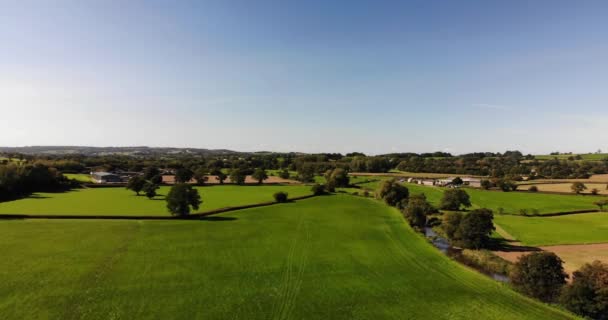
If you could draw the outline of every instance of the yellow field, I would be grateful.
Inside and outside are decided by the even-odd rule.
[[[551,192],[570,193],[572,192],[571,188],[572,182],[566,183],[554,183],[534,184],[530,184],[520,185],[517,190],[528,190],[532,186],[536,186],[540,192]],[[599,195],[608,195],[607,184],[605,183],[591,183],[583,182],[587,186],[587,190],[582,193],[590,194],[591,190],[595,188],[599,190]]]
[[[586,179],[541,179],[533,180],[534,182],[543,183],[550,182],[548,183],[559,182],[570,183],[574,182],[593,183],[608,183],[608,174],[599,174],[595,175],[592,175],[590,178]]]

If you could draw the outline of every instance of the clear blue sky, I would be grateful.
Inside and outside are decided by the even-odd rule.
[[[137,145],[318,152],[364,151],[371,154],[400,151],[422,152],[444,150],[455,153],[517,149],[527,153],[543,153],[555,150],[581,152],[608,150],[608,1],[237,1],[78,1],[6,1],[0,7],[0,146],[59,145],[129,146]]]

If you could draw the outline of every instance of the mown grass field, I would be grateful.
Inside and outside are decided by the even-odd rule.
[[[569,155],[565,154],[555,155],[534,155],[535,159],[540,160],[550,160],[556,158],[560,160],[565,160],[571,157],[575,157],[578,155],[580,155],[582,159],[581,160],[597,161],[607,159],[608,157],[608,153],[600,153],[598,154],[595,153],[591,154],[573,154]]]
[[[69,179],[70,179],[85,183],[91,183],[92,181],[92,179],[90,175],[88,174],[76,174],[64,173],[63,175]]]
[[[0,277],[0,313],[3,319],[367,319],[468,319],[480,317],[484,319],[571,319],[570,315],[519,295],[507,287],[448,259],[407,226],[397,211],[372,200],[344,195],[320,197],[276,206],[239,211],[200,221],[130,221],[22,220],[0,221]]]
[[[526,245],[536,246],[541,245],[570,244],[597,243],[608,242],[608,213],[582,214],[553,217],[529,217],[506,215],[499,215],[498,210],[502,207],[505,213],[518,214],[524,209],[533,214],[533,209],[537,209],[540,214],[591,209],[597,209],[593,202],[607,197],[571,195],[489,191],[467,188],[466,191],[470,196],[473,208],[491,208],[495,214],[495,222],[517,239]],[[405,183],[411,194],[424,193],[429,201],[435,205],[439,205],[443,192],[447,189],[441,188]],[[361,185],[373,188],[378,186],[380,181]]]
[[[599,196],[563,195],[559,194],[488,191],[479,189],[465,188],[466,192],[469,194],[474,208],[489,208],[497,212],[499,208],[503,208],[504,213],[519,214],[522,209],[528,210],[530,214],[535,208],[540,214],[582,210],[597,209],[597,206],[593,204],[597,200],[606,198]],[[403,183],[409,189],[411,194],[415,194],[424,193],[432,204],[438,205],[442,197],[443,192],[447,189],[437,187],[420,185],[409,183]],[[376,191],[382,181],[390,178],[384,177],[373,177],[374,181],[367,183],[360,183],[358,186]]]
[[[0,202],[0,214],[41,214],[56,215],[67,214],[90,215],[136,215],[169,216],[163,196],[168,193],[170,187],[165,186],[158,190],[159,195],[153,201],[143,196],[136,196],[135,193],[122,187],[79,189],[63,193],[37,193],[28,198],[6,202]],[[283,191],[287,192],[291,198],[311,194],[311,186],[284,186],[280,185],[264,186],[241,186],[227,185],[225,186],[217,186],[197,187],[202,198],[203,202],[198,212],[202,212],[232,206],[236,206],[274,201],[273,196],[274,192]]]
[[[497,223],[510,234],[525,245],[535,246],[548,245],[573,244],[601,243],[608,242],[608,212],[600,212],[598,213],[592,213],[569,215],[550,217],[524,217],[504,215],[502,216],[495,216],[495,222]]]

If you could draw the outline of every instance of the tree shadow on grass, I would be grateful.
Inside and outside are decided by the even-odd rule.
[[[514,252],[525,252],[540,251],[542,250],[536,247],[522,245],[517,241],[502,239],[494,239],[493,237],[490,241],[488,248],[493,251]]]

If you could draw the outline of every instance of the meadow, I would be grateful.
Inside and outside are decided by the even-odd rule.
[[[598,161],[606,159],[608,159],[608,153],[592,153],[587,154],[571,154],[549,155],[535,155],[534,158],[538,160],[551,160],[556,158],[560,160],[566,160],[571,157],[575,157],[580,155],[582,161],[583,160],[594,161]]]
[[[169,216],[163,196],[168,193],[170,187],[164,186],[158,190],[159,196],[152,200],[142,196],[136,196],[135,193],[122,187],[77,189],[61,193],[37,193],[27,198],[8,202],[0,202],[0,214],[37,214],[58,215],[67,214],[90,215],[136,215]],[[216,186],[196,187],[204,201],[197,212],[203,212],[221,208],[273,201],[273,194],[279,191],[287,191],[290,197],[297,197],[311,194],[310,187],[305,185],[291,186],[276,185],[268,186],[245,186],[226,185],[222,186]]]
[[[494,281],[445,257],[422,237],[411,230],[397,211],[373,200],[345,195],[334,195],[268,207],[244,210],[197,221],[0,220],[0,250],[3,254],[0,264],[0,313],[3,319],[224,319],[228,316],[234,319],[436,319],[471,319],[471,315],[483,315],[483,319],[574,319],[571,315],[520,295],[503,284]]]
[[[505,215],[495,215],[495,222],[510,234],[525,245],[533,246],[575,244],[599,243],[608,242],[608,213],[604,212],[579,214],[550,217],[525,217]]]
[[[87,174],[75,174],[65,173],[63,174],[66,178],[78,181],[84,183],[91,183],[92,181],[91,175]]]
[[[480,189],[466,188],[465,190],[470,196],[471,201],[473,205],[472,209],[479,208],[488,208],[498,212],[499,208],[503,209],[505,213],[514,214],[519,214],[522,209],[526,210],[531,214],[535,208],[541,214],[582,210],[592,210],[598,207],[592,203],[598,200],[606,198],[599,196],[589,196],[536,193],[489,191]],[[408,183],[403,183],[409,190],[411,194],[417,194],[424,193],[429,201],[435,205],[439,204],[445,188]],[[358,184],[360,187],[372,190],[376,190],[384,179],[391,179],[387,177],[373,177],[374,181]]]

